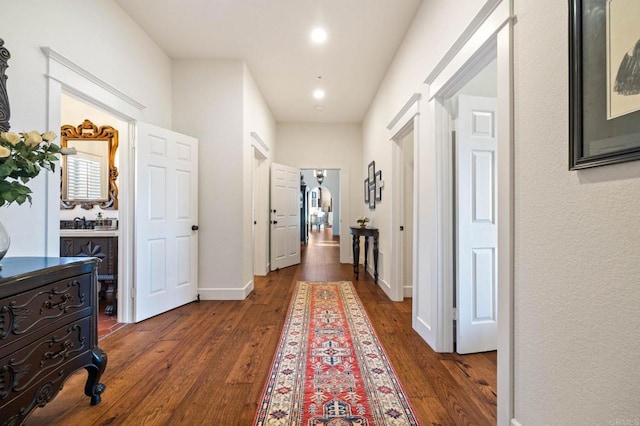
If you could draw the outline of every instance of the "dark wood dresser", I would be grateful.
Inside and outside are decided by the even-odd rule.
[[[97,345],[97,320],[98,306],[97,283],[97,258],[63,258],[18,257],[3,259],[0,274],[0,425],[20,425],[35,408],[44,406],[56,396],[66,379],[78,369],[84,368],[89,372],[84,391],[93,405],[98,404],[105,387],[99,380],[107,365],[107,355]]]

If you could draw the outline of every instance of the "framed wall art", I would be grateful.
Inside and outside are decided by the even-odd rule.
[[[570,129],[569,170],[575,170],[640,159],[640,24],[640,0],[569,0],[569,97]]]
[[[369,209],[375,209],[376,205],[376,193],[375,184],[373,185],[369,185],[369,190],[368,188],[369,196],[368,194],[369,200]]]
[[[375,161],[371,161],[368,166],[368,177],[370,185],[376,184],[375,183]]]
[[[383,171],[379,170],[375,173],[375,194],[376,202],[380,202],[382,199],[382,172]]]
[[[367,178],[365,179],[364,180],[364,202],[368,204],[369,202],[369,179]]]

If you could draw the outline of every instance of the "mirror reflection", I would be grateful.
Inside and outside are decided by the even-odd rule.
[[[78,205],[85,209],[90,209],[97,205],[104,209],[117,209],[117,192],[116,179],[118,175],[117,169],[114,165],[115,152],[118,145],[118,132],[112,126],[104,126],[98,127],[87,119],[79,126],[64,125],[61,129],[61,143],[64,150],[73,153],[62,157],[62,177],[61,208],[70,209]]]

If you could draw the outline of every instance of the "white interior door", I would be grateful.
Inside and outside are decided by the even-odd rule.
[[[198,216],[198,141],[193,138],[147,124],[138,122],[135,147],[135,258],[134,285],[135,308],[134,321],[138,322],[197,299],[198,243],[197,234]]]
[[[456,220],[457,308],[458,312],[457,331],[457,352],[461,354],[488,351],[497,349],[497,178],[497,140],[496,133],[497,101],[493,98],[462,96],[458,98],[458,115],[456,139]]]
[[[271,170],[271,271],[300,263],[300,169],[279,164],[273,163]]]

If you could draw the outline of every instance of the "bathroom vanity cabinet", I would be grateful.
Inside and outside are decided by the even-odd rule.
[[[117,312],[117,304],[116,300],[117,292],[118,264],[118,242],[117,231],[77,230],[61,230],[60,245],[60,257],[98,257],[101,261],[98,267],[98,280],[102,284],[106,301],[105,314],[114,316]]]

